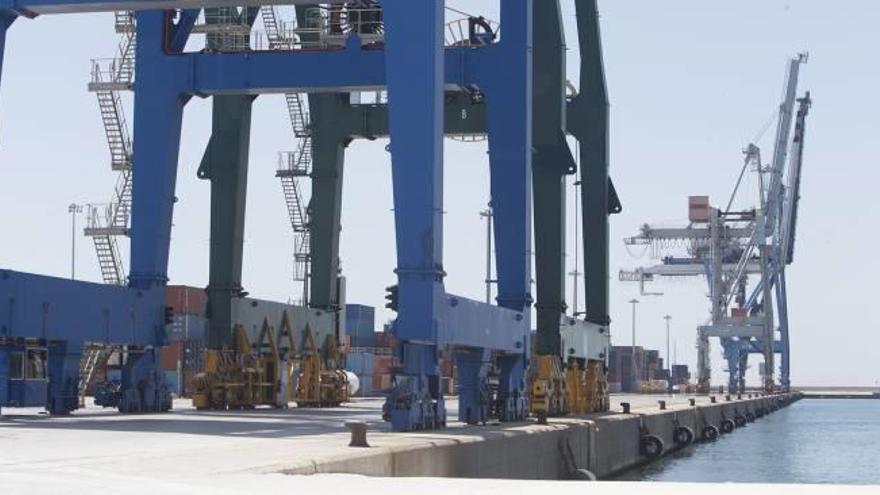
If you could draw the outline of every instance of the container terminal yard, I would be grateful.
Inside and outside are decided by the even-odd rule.
[[[605,479],[698,442],[713,442],[800,400],[805,394],[791,387],[790,343],[799,329],[790,328],[786,272],[792,266],[811,94],[799,88],[799,74],[809,56],[800,53],[788,61],[772,150],[749,145],[731,198],[687,197],[688,224],[672,228],[647,225],[624,243],[659,250],[678,242],[657,264],[619,272],[619,280],[638,283],[643,298],[659,295],[648,283],[670,277],[706,277],[711,318],[694,331],[698,357],[696,370],[648,348],[626,341],[627,328],[609,319],[609,224],[624,207],[609,170],[609,108],[596,0],[574,0],[576,31],[566,33],[558,0],[501,0],[498,20],[444,6],[444,1],[374,0],[323,3],[287,0],[296,18],[284,18],[278,5],[246,0],[0,0],[0,58],[10,28],[25,30],[47,16],[110,11],[119,41],[115,59],[93,59],[88,88],[96,97],[116,184],[109,203],[86,206],[84,233],[94,244],[103,284],[0,269],[0,485],[48,490],[47,472],[85,483],[102,479],[136,479],[215,486],[273,474],[342,473],[383,477],[395,476],[586,480]],[[279,154],[278,178],[295,240],[292,300],[272,301],[251,297],[241,282],[253,100],[260,94],[282,94],[298,149]],[[348,300],[340,256],[342,174],[351,141],[389,139],[396,250],[395,284],[385,288],[386,306],[396,317],[383,325],[376,308]],[[486,300],[449,293],[444,283],[444,139],[489,143]],[[211,135],[197,172],[211,186],[209,276],[205,286],[178,285],[167,277],[184,109],[193,97],[212,99]],[[576,219],[585,311],[566,303],[566,219]],[[566,79],[566,39],[579,47],[579,88]],[[722,347],[728,382],[711,384],[710,347]],[[731,207],[746,182],[760,192],[745,209]],[[566,178],[578,179],[578,208],[572,212],[566,200]],[[746,372],[751,356],[761,357],[761,380],[749,384]],[[134,113],[127,117],[123,100],[133,94]],[[840,396],[840,391],[809,391],[813,396]]]

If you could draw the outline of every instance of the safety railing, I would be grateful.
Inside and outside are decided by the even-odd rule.
[[[91,59],[91,69],[90,73],[91,85],[95,86],[108,85],[130,86],[132,82],[133,68],[130,62],[125,59],[114,58]]]
[[[308,176],[310,172],[309,161],[300,159],[303,152],[302,149],[295,151],[285,151],[279,152],[278,161],[278,171],[281,172],[296,176]]]
[[[446,46],[474,46],[472,47],[484,46],[494,42],[498,39],[500,29],[500,25],[496,22],[482,17],[467,17],[454,20],[447,23],[444,30]]]
[[[129,208],[119,208],[118,203],[93,204],[87,204],[87,209],[86,224],[84,230],[85,235],[89,236],[100,235],[125,235],[130,215]]]

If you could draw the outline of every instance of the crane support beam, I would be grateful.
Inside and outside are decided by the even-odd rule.
[[[308,208],[311,261],[309,306],[336,312],[340,309],[339,293],[337,286],[341,267],[339,255],[345,149],[349,136],[339,127],[340,117],[348,107],[349,94],[328,93],[309,95],[309,102],[311,121],[311,141],[313,162],[311,175],[312,193]]]
[[[581,57],[579,94],[574,98],[568,118],[570,131],[580,143],[580,175],[581,181],[583,254],[586,311],[585,316],[586,321],[602,326],[610,325],[609,306],[609,214],[621,212],[620,207],[609,181],[609,106],[602,50],[597,0],[576,0],[575,4]]]
[[[574,173],[576,166],[565,137],[565,92],[566,88],[565,67],[565,40],[560,8],[558,0],[533,3],[534,27],[533,114],[533,189],[534,215],[542,221],[534,223],[537,301],[536,305],[537,327],[535,351],[540,356],[561,356],[559,323],[566,310],[565,295],[565,263],[566,175]]]
[[[19,15],[30,17],[38,15],[80,13],[123,11],[167,10],[172,9],[231,7],[237,6],[256,7],[263,5],[303,5],[314,4],[314,0],[0,0],[0,9],[6,9]]]
[[[707,240],[711,238],[711,229],[707,228],[653,228],[647,227],[642,229],[642,232],[637,236],[625,239],[626,244],[635,244],[652,240]],[[732,239],[736,238],[745,239],[749,239],[752,235],[754,229],[748,228],[724,227],[721,233],[721,237],[725,239]]]
[[[233,327],[233,299],[242,297],[242,273],[248,164],[252,105],[254,97],[247,95],[227,96],[214,96],[213,104],[212,134],[198,173],[198,178],[210,180],[211,184],[210,253],[207,316],[210,322],[205,344],[210,349],[234,348]]]

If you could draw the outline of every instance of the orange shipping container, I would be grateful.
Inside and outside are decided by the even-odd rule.
[[[183,341],[174,341],[160,350],[160,365],[163,370],[176,370],[178,366],[178,362],[183,363]]]
[[[689,211],[689,220],[692,222],[708,222],[709,220],[710,209],[709,198],[708,196],[690,196],[688,201]]]
[[[205,289],[185,286],[168,286],[166,289],[166,305],[172,307],[173,313],[177,315],[186,314],[205,316],[206,312],[207,297]]]

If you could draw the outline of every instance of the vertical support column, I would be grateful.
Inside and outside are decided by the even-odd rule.
[[[535,223],[535,262],[537,331],[536,354],[561,357],[560,320],[566,310],[564,284],[565,280],[565,228],[566,210],[565,175],[574,172],[574,164],[565,137],[565,40],[558,0],[534,3],[533,132],[534,152],[532,169],[535,217],[541,220]]]
[[[739,368],[741,357],[741,345],[739,341],[731,338],[722,339],[722,345],[724,350],[723,354],[728,366],[728,392],[732,394],[737,392],[738,388],[738,377],[740,373]]]
[[[569,128],[580,143],[582,224],[585,298],[585,321],[604,326],[610,325],[609,308],[609,154],[608,149],[609,129],[609,105],[605,78],[600,29],[596,0],[575,0],[580,50],[581,55],[580,90],[573,103],[577,117],[570,120]]]
[[[486,381],[486,350],[471,348],[456,348],[455,353],[455,359],[458,374],[459,406],[458,419],[469,424],[485,423],[488,415],[488,393]]]
[[[309,220],[311,259],[310,306],[336,312],[341,310],[337,286],[340,269],[339,249],[340,243],[345,136],[340,132],[339,123],[343,118],[348,97],[348,93],[318,94],[309,95],[311,123],[313,163],[311,175],[312,194],[309,206]]]
[[[395,330],[403,348],[403,371],[387,403],[393,430],[429,429],[445,422],[445,408],[440,390],[438,358],[438,321],[444,292],[442,247],[443,233],[443,115],[444,65],[443,33],[444,1],[416,2],[409,0],[384,0],[383,12],[386,29],[386,67],[389,98],[392,168],[397,250],[397,273],[399,289],[399,311]]]
[[[481,81],[485,86],[487,97],[487,118],[491,179],[491,197],[495,223],[496,261],[498,285],[497,302],[499,306],[528,313],[528,307],[532,302],[530,291],[531,272],[532,140],[532,34],[533,0],[503,0],[501,6],[502,41],[493,47],[493,55],[500,63],[482,68]],[[525,373],[528,363],[528,345],[521,354],[505,355],[498,357],[500,415],[502,420],[520,419],[526,415]],[[524,336],[524,342],[528,342],[528,336]]]
[[[207,347],[211,349],[231,348],[233,344],[233,328],[236,323],[232,315],[233,300],[242,296],[242,269],[250,134],[252,104],[255,97],[248,95],[213,96],[212,135],[198,171],[199,178],[211,180],[211,219],[209,275],[207,316],[209,320]]]
[[[762,270],[763,290],[762,296],[763,300],[764,334],[762,341],[765,372],[763,379],[763,384],[765,392],[770,393],[774,392],[774,375],[775,371],[774,356],[774,321],[772,281],[771,279],[770,256],[771,246],[765,244],[760,246],[760,254]]]
[[[80,376],[80,362],[82,350],[82,343],[76,341],[52,342],[48,347],[48,358],[47,368],[49,381],[48,385],[46,409],[53,415],[66,415],[75,410],[79,407],[78,398],[78,388]]]
[[[137,321],[136,325],[149,325],[156,328],[156,346],[165,342],[163,318],[164,288],[167,282],[167,271],[178,159],[183,108],[188,98],[181,93],[187,81],[186,66],[166,53],[170,18],[165,11],[142,11],[137,13],[137,34],[134,118],[134,162],[132,192],[131,261],[129,285],[134,288],[152,292],[150,301],[157,306],[148,321]],[[122,376],[120,411],[163,411],[170,408],[170,394],[159,369],[158,357],[155,349],[147,348],[138,356],[130,355]]]
[[[164,52],[167,18],[163,11],[143,11],[137,13],[137,31],[134,134],[134,163],[141,163],[133,169],[130,286],[145,290],[164,286],[167,281],[167,269],[176,181],[183,108],[187,99],[181,93],[185,79],[185,67],[169,59]]]
[[[787,289],[784,269],[777,275],[776,290],[777,301],[779,316],[779,324],[781,349],[779,349],[781,356],[780,379],[780,383],[783,392],[790,392],[790,349],[787,304]]]

